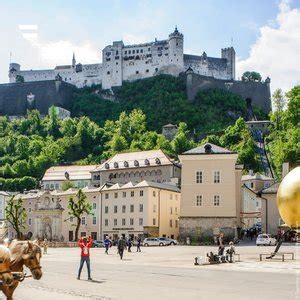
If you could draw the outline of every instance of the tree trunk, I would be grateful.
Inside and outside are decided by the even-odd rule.
[[[77,218],[77,223],[75,231],[75,240],[77,243],[78,239],[78,235],[80,227],[81,222],[81,218]]]

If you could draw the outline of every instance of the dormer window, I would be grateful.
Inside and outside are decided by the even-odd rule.
[[[139,166],[139,163],[136,159],[134,162],[134,166]]]
[[[156,164],[161,164],[161,162],[159,158],[156,158],[155,160]]]
[[[212,153],[212,148],[210,144],[206,144],[204,147],[205,151],[205,153],[209,154]]]
[[[144,165],[150,165],[150,163],[148,159],[145,159],[144,163],[146,164]]]
[[[117,162],[114,162],[114,168],[118,168],[119,166]]]
[[[109,169],[110,167],[108,163],[105,163],[105,169]]]
[[[129,167],[129,163],[126,161],[124,161],[124,167]]]

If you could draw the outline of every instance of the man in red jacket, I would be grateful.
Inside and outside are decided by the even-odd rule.
[[[91,276],[90,265],[90,249],[92,246],[92,244],[93,242],[91,237],[88,237],[88,239],[85,237],[79,239],[78,244],[81,249],[81,258],[79,270],[77,279],[80,280],[80,275],[85,261],[86,262],[88,274],[88,280],[92,280]]]

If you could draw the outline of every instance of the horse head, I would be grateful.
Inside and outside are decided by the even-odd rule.
[[[10,286],[13,282],[13,276],[11,273],[10,268],[10,264],[11,258],[9,250],[7,247],[1,245],[0,248],[0,280],[2,280],[3,285],[7,285]]]
[[[38,280],[42,277],[42,273],[40,263],[41,258],[42,254],[41,248],[37,245],[37,243],[30,241],[20,241],[10,244],[10,248],[12,255],[16,261],[22,261],[23,264],[28,268],[29,268],[34,279]]]

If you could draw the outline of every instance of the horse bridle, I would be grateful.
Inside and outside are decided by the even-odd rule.
[[[33,268],[29,268],[31,272],[32,271],[39,269],[39,270],[43,268],[39,265]]]

